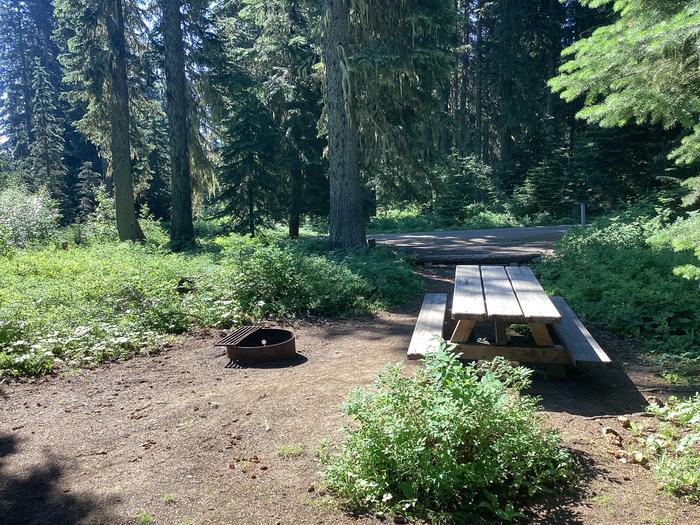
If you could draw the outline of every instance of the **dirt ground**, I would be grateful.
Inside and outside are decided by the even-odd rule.
[[[374,518],[345,516],[324,492],[314,453],[323,438],[338,439],[337,429],[345,423],[337,407],[353,387],[370,384],[377,371],[387,363],[403,361],[420,301],[406,307],[363,320],[303,323],[294,326],[300,358],[293,366],[260,368],[228,368],[224,353],[212,345],[221,335],[218,331],[183,337],[166,353],[28,383],[0,385],[0,524],[144,524],[150,516],[155,524],[351,524],[380,523]],[[660,494],[650,473],[640,466],[620,463],[610,453],[600,430],[605,426],[616,427],[625,441],[633,439],[613,419],[593,419],[597,416],[639,413],[650,390],[665,384],[651,369],[635,362],[630,347],[603,332],[593,333],[616,361],[609,370],[588,373],[577,380],[555,380],[538,373],[532,392],[542,397],[543,412],[584,466],[584,489],[564,487],[529,510],[533,523],[636,524],[700,524],[700,508]],[[453,268],[438,267],[426,270],[428,291],[449,291]],[[299,457],[281,458],[281,447],[296,445],[304,445]]]

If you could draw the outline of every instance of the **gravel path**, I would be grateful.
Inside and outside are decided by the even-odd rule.
[[[560,225],[558,226],[549,226],[432,232],[395,233],[370,235],[379,244],[407,250],[418,255],[420,260],[435,262],[468,262],[472,259],[476,262],[498,262],[527,261],[552,249],[555,242],[561,239],[571,226]]]

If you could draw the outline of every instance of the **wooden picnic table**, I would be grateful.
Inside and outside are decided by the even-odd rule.
[[[450,340],[465,359],[485,359],[502,356],[514,361],[562,365],[571,363],[568,354],[562,345],[554,343],[549,327],[560,322],[562,316],[545,292],[530,268],[518,266],[461,266],[456,267],[455,284],[452,309],[452,318],[458,321]],[[507,327],[513,324],[527,324],[537,346],[518,346],[508,345]],[[495,343],[467,343],[477,321],[493,322],[495,329]]]
[[[549,298],[532,270],[524,266],[491,266],[461,265],[456,267],[451,316],[457,323],[448,341],[465,360],[483,360],[501,356],[511,361],[544,364],[553,373],[561,373],[563,365],[607,365],[611,361],[562,297]],[[409,358],[423,357],[434,343],[436,336],[443,336],[444,322],[447,309],[447,294],[426,294],[408,352]],[[535,344],[510,344],[507,329],[513,324],[527,324]],[[469,339],[477,322],[493,323],[496,337],[491,341]]]

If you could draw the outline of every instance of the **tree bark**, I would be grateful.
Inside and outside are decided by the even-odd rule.
[[[471,7],[468,1],[460,3],[459,10],[463,20],[461,30],[462,45],[466,48],[459,60],[459,70],[455,73],[459,79],[458,87],[459,91],[459,98],[457,115],[458,129],[458,141],[460,151],[466,151],[470,140],[468,136],[469,132],[469,120],[467,104],[470,72],[470,53],[469,48],[471,37]]]
[[[249,183],[247,189],[248,211],[248,223],[249,233],[251,236],[255,236],[255,218],[254,201],[254,197],[252,183]]]
[[[170,236],[172,249],[180,250],[194,244],[194,235],[192,215],[192,195],[188,143],[187,105],[184,45],[180,4],[179,0],[161,0],[163,15],[163,21],[167,108],[169,127],[169,136],[171,175],[171,189],[172,207]]]
[[[330,206],[330,243],[333,248],[349,248],[365,245],[365,221],[363,215],[363,187],[359,170],[358,137],[351,116],[351,93],[346,92],[349,81],[347,77],[348,72],[342,61],[349,52],[350,33],[349,20],[349,0],[324,0],[323,6],[326,26],[323,41],[323,58],[325,66],[326,76],[329,158]]]
[[[108,37],[112,59],[110,65],[110,71],[112,87],[110,111],[110,121],[111,131],[110,142],[113,180],[115,191],[115,202],[117,229],[120,240],[143,240],[144,236],[136,216],[131,168],[129,128],[129,108],[127,76],[125,33],[122,0],[110,0],[107,5],[108,10],[106,20]]]
[[[547,85],[545,89],[544,128],[545,137],[553,138],[554,130],[554,114],[553,101],[554,95],[551,89]],[[561,49],[559,38],[552,38],[546,53],[546,80],[553,78],[556,74],[556,68]],[[552,28],[554,23],[561,24],[557,19],[557,4],[556,0],[548,0],[547,9],[547,16]]]
[[[476,131],[475,151],[479,159],[483,161],[485,157],[484,151],[485,147],[485,142],[483,122],[483,81],[482,52],[481,48],[483,36],[482,29],[482,16],[483,0],[477,0],[476,27],[475,56],[475,109]]]
[[[289,237],[295,239],[299,237],[300,224],[301,220],[302,196],[302,178],[303,180],[301,169],[295,165],[290,171],[290,191],[289,226]]]

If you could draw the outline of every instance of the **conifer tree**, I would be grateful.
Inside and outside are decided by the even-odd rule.
[[[57,115],[57,96],[46,70],[37,57],[34,63],[33,81],[32,86],[34,93],[32,104],[32,141],[25,169],[27,178],[32,181],[34,187],[46,187],[54,198],[58,198],[61,194],[63,179],[66,173],[66,169],[63,158],[64,148],[63,127]]]
[[[229,88],[227,103],[229,115],[224,121],[222,134],[223,144],[220,151],[221,163],[219,178],[222,189],[219,198],[223,205],[223,214],[230,216],[232,227],[236,230],[254,235],[259,227],[272,225],[276,221],[283,218],[284,202],[275,162],[276,152],[278,143],[272,119],[267,109],[250,88],[250,80],[241,72]]]
[[[187,102],[187,91],[185,69],[185,57],[180,0],[163,0],[161,3],[163,15],[163,22],[167,107],[170,150],[172,210],[170,230],[171,245],[174,249],[179,250],[194,244],[194,234],[192,218],[192,193],[190,175],[190,164],[188,143]]]
[[[96,195],[101,182],[101,177],[99,173],[94,170],[91,162],[84,162],[81,166],[78,176],[78,181],[76,187],[78,194],[78,214],[81,219],[84,219],[94,211],[97,203]]]
[[[333,248],[352,248],[365,244],[365,219],[363,215],[363,187],[360,175],[359,140],[357,130],[357,122],[352,120],[355,103],[351,89],[347,58],[352,52],[350,16],[351,0],[323,0],[323,14],[325,22],[323,42],[323,58],[325,70],[326,106],[328,125],[328,141],[330,200],[330,243]]]
[[[252,38],[248,48],[242,47],[236,50],[231,58],[244,66],[256,79],[256,89],[269,109],[280,137],[276,164],[280,170],[281,190],[286,192],[288,197],[283,203],[288,215],[289,237],[298,237],[302,214],[309,213],[326,215],[328,206],[328,189],[323,152],[326,142],[318,132],[318,123],[321,117],[322,105],[321,83],[313,67],[321,60],[312,38],[316,14],[313,8],[303,5],[297,0],[245,0],[246,8],[240,12],[240,18],[251,27]]]
[[[0,133],[5,136],[8,142],[6,146],[10,152],[13,160],[24,161],[29,154],[29,147],[33,140],[32,133],[32,103],[34,94],[32,86],[35,60],[40,59],[55,92],[59,93],[60,67],[57,60],[58,49],[51,37],[55,27],[52,0],[0,0],[0,92],[3,96],[0,108]]]
[[[127,18],[138,18],[139,6],[120,0],[101,0],[97,2],[85,2],[81,0],[56,0],[56,12],[63,31],[67,36],[67,48],[61,58],[65,71],[66,81],[73,84],[73,100],[88,102],[88,110],[78,126],[109,157],[114,188],[117,228],[120,240],[142,240],[144,236],[137,219],[134,198],[130,144],[130,94],[128,77],[126,23]]]
[[[700,1],[636,0],[582,0],[582,4],[595,8],[603,5],[612,6],[616,14],[614,22],[597,29],[588,37],[580,39],[563,52],[568,61],[561,66],[559,76],[549,81],[552,88],[565,100],[570,102],[582,98],[584,106],[578,113],[577,117],[605,127],[618,127],[631,122],[639,124],[657,124],[669,129],[677,126],[686,130],[686,135],[670,156],[680,163],[691,164],[700,159],[700,91],[698,87],[698,68],[697,49],[700,42]],[[691,180],[695,196],[700,197],[700,176]]]

